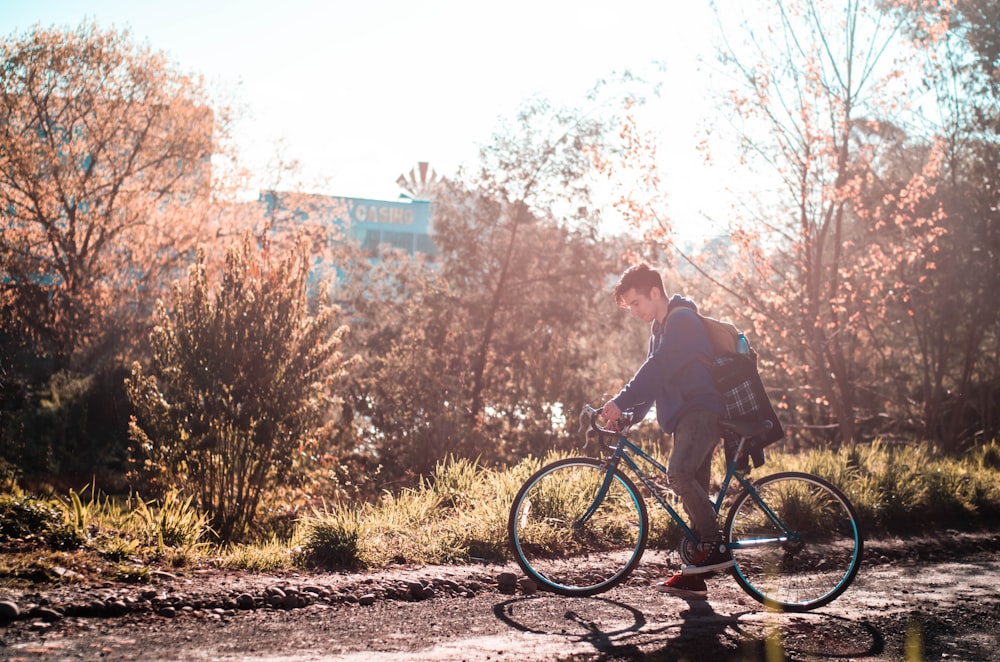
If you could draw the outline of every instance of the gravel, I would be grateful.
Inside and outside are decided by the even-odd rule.
[[[154,573],[151,584],[86,583],[75,581],[0,589],[0,658],[88,659],[97,650],[102,659],[239,659],[296,660],[393,658],[449,660],[480,659],[764,659],[778,630],[786,659],[838,658],[884,660],[902,659],[907,651],[920,649],[925,659],[997,659],[1000,601],[991,579],[1000,569],[1000,535],[950,533],[932,538],[870,541],[859,579],[845,595],[826,608],[806,615],[771,614],[743,594],[732,580],[722,575],[710,582],[710,600],[687,602],[652,592],[649,586],[672,568],[645,559],[626,584],[595,598],[564,598],[540,591],[511,564],[437,567],[397,567],[369,573],[301,573],[267,574],[200,568]]]

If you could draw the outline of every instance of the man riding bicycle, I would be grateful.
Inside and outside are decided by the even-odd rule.
[[[678,496],[702,544],[691,565],[656,586],[657,590],[687,598],[703,598],[707,596],[704,574],[734,565],[731,554],[725,545],[708,492],[713,452],[721,436],[718,421],[726,412],[724,400],[715,387],[706,363],[713,355],[710,341],[692,300],[676,294],[668,299],[660,274],[644,264],[631,266],[623,273],[613,291],[616,303],[652,326],[647,358],[620,392],[603,406],[601,414],[614,424],[624,410],[635,410],[634,421],[641,420],[655,403],[658,423],[664,432],[673,435],[674,443],[668,464],[669,487]]]

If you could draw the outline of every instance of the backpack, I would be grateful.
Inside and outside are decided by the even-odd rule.
[[[711,344],[714,357],[707,363],[716,387],[726,402],[726,417],[733,420],[750,421],[771,421],[770,429],[749,440],[751,446],[749,454],[756,468],[765,462],[764,448],[784,437],[784,431],[767,394],[758,370],[756,353],[750,346],[745,336],[731,323],[698,314]],[[727,438],[726,449],[728,462],[730,453],[734,451],[731,440]]]
[[[749,353],[749,346],[744,335],[731,323],[704,316],[699,313],[698,315],[704,326],[712,347],[713,352],[716,357],[740,353]]]

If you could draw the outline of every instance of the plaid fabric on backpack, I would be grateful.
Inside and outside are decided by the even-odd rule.
[[[769,420],[772,426],[760,435],[751,440],[750,458],[758,468],[765,462],[764,448],[784,437],[784,431],[768,396],[758,371],[756,354],[750,354],[733,354],[714,358],[710,366],[711,372],[717,388],[725,400],[728,418],[733,420],[758,421]]]

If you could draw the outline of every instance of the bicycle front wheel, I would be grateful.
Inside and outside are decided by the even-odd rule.
[[[510,548],[522,570],[544,588],[563,595],[586,596],[603,592],[622,582],[640,561],[648,535],[648,516],[645,504],[634,483],[617,469],[612,472],[598,460],[590,458],[571,458],[554,462],[540,469],[525,482],[514,499],[508,521],[508,537]]]
[[[734,577],[744,590],[755,599],[772,608],[790,612],[804,612],[827,604],[846,591],[858,572],[863,554],[863,539],[855,510],[844,493],[822,478],[807,473],[783,472],[764,477],[753,483],[753,491],[743,491],[733,504],[725,524],[725,534],[731,545],[735,562]]]

